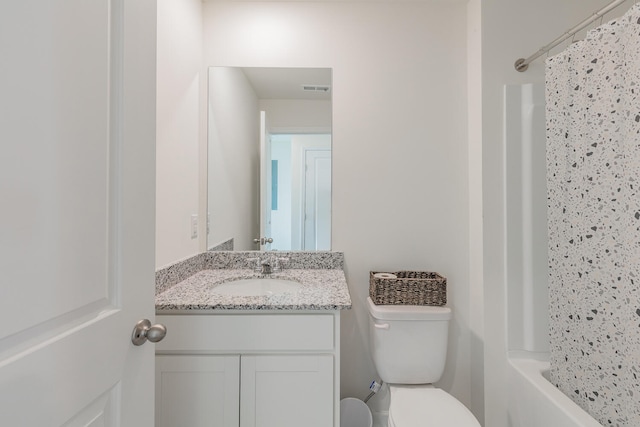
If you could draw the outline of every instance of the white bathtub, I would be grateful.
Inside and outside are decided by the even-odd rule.
[[[603,427],[596,420],[548,381],[546,375],[549,369],[549,362],[526,358],[525,354],[510,356],[508,377],[509,383],[509,397],[508,408],[509,426],[514,427]]]
[[[505,86],[505,133],[506,143],[505,170],[508,178],[506,187],[507,251],[507,337],[509,354],[508,371],[508,409],[509,427],[602,427],[599,423],[566,396],[544,377],[549,368],[548,358],[549,346],[548,276],[546,208],[547,202],[546,197],[545,110],[544,87],[539,84]]]

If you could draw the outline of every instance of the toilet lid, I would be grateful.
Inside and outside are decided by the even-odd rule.
[[[391,402],[389,412],[389,427],[480,427],[479,423],[470,411],[460,402],[452,396],[440,389],[422,385],[418,386],[390,386]]]

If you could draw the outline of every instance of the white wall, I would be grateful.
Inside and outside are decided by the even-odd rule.
[[[233,238],[235,250],[253,250],[257,248],[252,239],[259,237],[259,195],[260,147],[259,143],[260,115],[257,95],[241,69],[230,67],[213,67],[209,69],[208,152],[209,175],[208,180],[208,202],[210,217],[210,228],[208,246],[213,247]]]
[[[157,79],[156,210],[156,269],[199,253],[199,239],[191,239],[190,220],[192,214],[198,214],[200,210],[200,115],[202,52],[202,5],[200,0],[158,0]],[[200,236],[204,231],[205,219],[200,217]]]
[[[338,2],[237,2],[205,3],[204,8],[205,59],[206,65],[328,67],[333,68],[333,249],[345,253],[347,278],[353,301],[353,310],[343,313],[342,342],[342,396],[366,397],[369,383],[376,375],[368,350],[368,319],[365,307],[369,270],[421,269],[438,271],[449,279],[448,297],[455,316],[452,323],[447,370],[440,385],[468,405],[472,394],[482,392],[471,388],[471,378],[482,374],[471,371],[470,330],[468,148],[467,144],[466,5],[464,1],[426,3]],[[377,397],[371,401],[373,408],[384,408],[384,400]]]
[[[544,82],[544,63],[542,58],[532,64],[527,72],[521,73],[514,70],[513,64],[518,58],[528,56],[608,3],[608,0],[537,0],[481,0],[482,30],[482,165],[483,195],[484,319],[485,336],[484,347],[485,373],[485,425],[493,427],[504,427],[509,425],[507,418],[507,348],[505,239],[505,196],[503,118],[503,92],[505,84],[535,83]]]
[[[470,0],[467,4],[467,122],[469,206],[469,297],[470,303],[469,320],[471,339],[470,345],[471,363],[471,396],[470,407],[479,420],[484,420],[484,339],[485,333],[484,322],[483,256],[482,250],[483,240],[482,215],[482,111],[481,107],[482,99],[482,74],[480,73],[482,61],[481,14],[481,0]]]

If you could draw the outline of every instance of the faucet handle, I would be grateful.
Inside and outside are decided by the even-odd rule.
[[[260,258],[258,257],[255,257],[251,258],[247,258],[246,260],[250,266],[252,262],[253,263],[253,267],[251,267],[253,270],[258,271],[261,269],[261,265]]]
[[[274,268],[276,271],[280,271],[284,269],[283,264],[282,266],[283,262],[285,265],[289,260],[289,258],[287,257],[275,257],[274,260]]]

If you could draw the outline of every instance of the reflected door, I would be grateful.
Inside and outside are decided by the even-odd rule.
[[[258,246],[262,250],[271,250],[272,244],[271,220],[272,202],[272,183],[271,140],[268,132],[266,112],[261,110],[260,115],[260,213],[258,217],[260,220],[260,233]]]
[[[331,244],[331,150],[305,150],[304,219],[304,240],[303,244],[304,250],[330,250]]]

